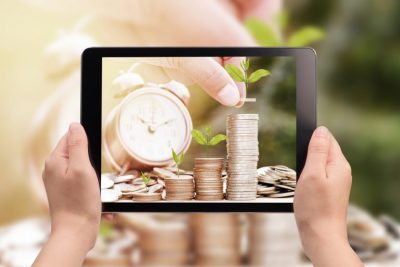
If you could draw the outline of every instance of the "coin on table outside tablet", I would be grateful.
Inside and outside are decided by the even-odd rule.
[[[118,191],[113,189],[102,189],[101,192],[101,198],[102,202],[113,202],[118,200],[120,195]]]
[[[112,187],[113,187],[114,183],[114,182],[111,177],[107,175],[103,175],[102,173],[101,178],[101,189],[108,189]]]

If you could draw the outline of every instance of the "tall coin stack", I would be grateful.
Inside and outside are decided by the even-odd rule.
[[[223,188],[223,184],[222,173],[224,166],[224,158],[196,158],[193,171],[195,183],[196,195],[196,200],[220,200],[224,199]]]
[[[240,201],[253,200],[257,198],[257,166],[259,153],[258,146],[258,122],[259,118],[258,114],[229,114],[226,121],[227,141],[227,172],[228,176],[227,181],[227,199]]]

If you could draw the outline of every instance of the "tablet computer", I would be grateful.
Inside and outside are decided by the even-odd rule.
[[[310,48],[106,48],[87,48],[82,56],[81,122],[88,135],[91,161],[99,177],[103,212],[289,212],[293,210],[293,199],[297,180],[303,168],[311,135],[316,126],[316,53]],[[234,107],[222,105],[217,93],[225,87],[224,82],[239,90],[241,105]]]

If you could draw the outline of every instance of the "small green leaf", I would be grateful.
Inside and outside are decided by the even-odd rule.
[[[253,83],[256,82],[263,77],[270,75],[270,72],[268,70],[262,69],[258,69],[249,76],[248,81],[249,83]]]
[[[242,82],[246,81],[245,80],[245,78],[243,72],[236,66],[232,64],[227,64],[226,66],[225,64],[225,69],[235,81]]]
[[[209,143],[209,145],[216,145],[222,141],[226,140],[226,136],[223,134],[218,134],[213,137],[211,139]]]
[[[259,19],[255,18],[250,18],[245,22],[245,26],[247,29],[258,43],[259,45],[264,46],[278,46],[282,45],[282,43],[270,26],[269,26],[263,21]]]
[[[179,165],[183,163],[184,157],[184,153],[181,153],[179,157]]]
[[[172,149],[172,153],[173,159],[176,164],[180,164],[177,162],[179,161],[178,156],[174,150],[175,149]]]
[[[319,28],[312,26],[306,26],[302,28],[293,33],[289,38],[287,44],[289,46],[305,46],[322,39],[324,36],[324,32]]]
[[[149,178],[151,177],[146,176],[142,171],[141,173],[141,177],[146,186],[147,186],[151,179]]]
[[[249,69],[250,65],[250,60],[249,59],[245,59],[244,62],[244,66],[246,71]]]
[[[240,62],[240,65],[243,71],[245,71],[246,70],[244,64],[244,60]]]
[[[205,145],[207,144],[207,140],[205,135],[200,131],[195,129],[193,129],[191,133],[191,134],[193,138],[197,143],[201,145]]]
[[[249,68],[249,59],[245,59],[240,62],[241,67],[245,73]]]

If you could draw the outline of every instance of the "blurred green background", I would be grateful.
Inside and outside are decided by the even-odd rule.
[[[345,154],[352,166],[353,174],[352,202],[366,208],[375,214],[388,213],[400,219],[400,136],[400,2],[395,0],[337,1],[288,1],[292,21],[299,25],[308,24],[318,25],[325,30],[325,39],[317,45],[318,59],[318,124],[328,126],[337,137]]]

